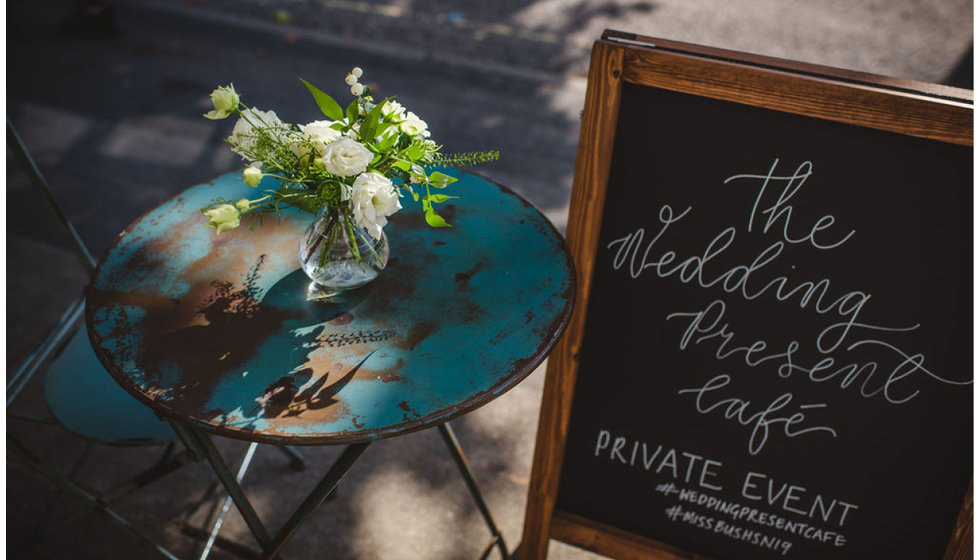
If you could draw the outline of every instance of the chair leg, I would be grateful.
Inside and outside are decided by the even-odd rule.
[[[44,340],[40,343],[7,382],[6,391],[8,409],[39,368],[53,352],[57,350],[70,333],[84,313],[84,297],[79,297],[63,314]]]
[[[93,510],[106,507],[115,501],[131,493],[144,487],[192,461],[193,457],[189,452],[183,452],[173,455],[174,444],[169,444],[160,459],[152,466],[131,478],[104,492],[97,494],[93,494],[89,491],[74,483],[74,471],[64,478],[64,482],[70,483],[92,496],[92,500],[81,498],[90,503],[88,507],[79,507],[73,512],[51,523],[46,523],[44,529],[35,533],[39,541],[46,540]],[[64,491],[63,486],[57,486],[59,492]]]
[[[63,474],[41,462],[35,457],[18,440],[7,434],[8,451],[12,451],[15,458],[24,465],[51,482],[59,489],[90,504],[90,508],[103,515],[122,530],[150,547],[157,553],[168,560],[180,560],[139,530],[109,507],[109,502],[101,496],[92,494],[70,480]],[[157,470],[163,471],[161,476],[181,465],[165,464],[159,462],[142,474]],[[22,552],[37,544],[50,535],[42,535],[40,540],[31,540],[19,543],[14,549]],[[189,457],[189,454],[180,454],[172,459],[179,462],[183,456]],[[80,516],[77,512],[69,516],[71,521]]]
[[[36,522],[30,534],[33,535],[42,535],[47,527],[49,531],[52,524],[47,521],[54,507],[61,497],[63,492],[61,488],[56,487],[55,493],[49,501],[43,512]],[[65,479],[69,482],[74,483],[81,468],[91,455],[95,446],[94,442],[89,442],[76,460],[76,461],[67,474]]]

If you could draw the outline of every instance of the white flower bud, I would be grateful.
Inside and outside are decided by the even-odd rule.
[[[362,69],[359,67],[355,67],[351,70],[351,74],[357,78],[361,77],[363,73]]]
[[[211,92],[210,97],[215,108],[204,115],[207,118],[213,120],[227,118],[238,106],[240,101],[240,97],[234,89],[233,83],[228,86],[217,88]]]
[[[405,120],[406,114],[406,108],[398,102],[390,99],[385,101],[380,112],[386,121],[398,123]]]
[[[243,170],[243,179],[245,183],[253,187],[257,187],[263,176],[261,170],[255,167],[249,166]],[[246,208],[241,209],[247,209],[247,199],[246,201]]]
[[[358,83],[358,81],[357,77],[352,74],[348,74],[345,79],[346,84],[351,86],[357,83]]]
[[[351,91],[352,95],[356,96],[360,96],[363,92],[364,91],[364,87],[362,84],[358,83],[354,83],[351,87]]]
[[[236,228],[240,225],[240,210],[231,204],[222,204],[212,209],[202,212],[209,218],[208,226],[216,228],[216,233]]]

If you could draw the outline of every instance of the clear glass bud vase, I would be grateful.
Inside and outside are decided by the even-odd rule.
[[[389,254],[388,239],[382,231],[380,239],[375,239],[363,228],[357,226],[352,215],[342,210],[334,208],[325,208],[305,231],[299,245],[299,258],[305,274],[314,282],[310,284],[308,296],[313,299],[333,296],[343,291],[358,288],[374,280],[386,266]]]

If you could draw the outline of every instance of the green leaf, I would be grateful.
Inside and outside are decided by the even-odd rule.
[[[396,160],[392,165],[397,168],[407,172],[411,169],[411,163],[403,160]]]
[[[449,224],[430,207],[425,213],[425,219],[429,226],[434,227],[451,227],[451,225]]]
[[[432,182],[433,186],[437,188],[443,188],[457,181],[458,179],[437,171],[430,174],[429,178]]]
[[[377,149],[381,152],[384,152],[390,150],[398,139],[398,134],[394,134],[385,138],[376,144]],[[378,130],[376,134],[379,135],[383,133],[387,128],[394,123],[384,123]]]
[[[423,150],[418,144],[413,144],[407,149],[406,153],[407,157],[411,160],[416,161],[421,158],[424,154]]]
[[[300,78],[312,94],[318,106],[325,115],[335,121],[340,121],[344,119],[344,112],[339,105],[334,99],[305,80]]]
[[[433,195],[429,195],[429,199],[434,203],[442,203],[449,199],[460,198],[456,196],[451,196],[440,194],[435,194]]]
[[[310,213],[315,213],[317,209],[315,202],[312,197],[305,196],[288,199],[287,203],[303,211]]]
[[[355,98],[348,106],[346,110],[347,118],[349,123],[353,123],[356,122],[358,115],[358,103]]]
[[[365,141],[372,141],[378,133],[378,124],[384,101],[374,106],[374,107],[368,114],[361,126],[359,130],[360,137]]]

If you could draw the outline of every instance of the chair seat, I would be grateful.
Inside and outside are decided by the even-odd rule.
[[[50,411],[60,424],[73,433],[105,443],[117,445],[142,445],[167,442],[177,436],[168,423],[160,420],[149,408],[138,401],[114,381],[98,359],[83,327],[78,329],[59,356],[52,362],[45,376],[45,398]]]

